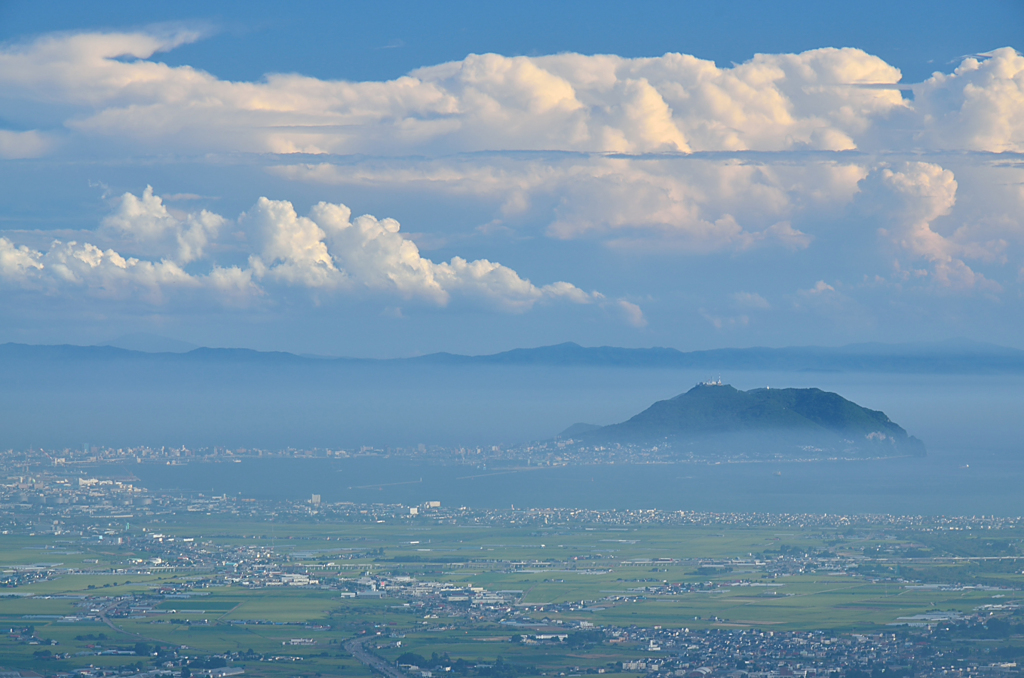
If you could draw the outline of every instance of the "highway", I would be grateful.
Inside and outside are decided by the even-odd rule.
[[[366,649],[366,644],[377,641],[377,635],[367,637],[358,637],[345,642],[342,646],[362,663],[371,669],[389,678],[408,678],[406,674],[393,665]]]

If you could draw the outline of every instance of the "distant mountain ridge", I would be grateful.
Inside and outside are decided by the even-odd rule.
[[[671,348],[584,347],[572,342],[529,349],[517,349],[490,355],[472,356],[438,353],[411,359],[423,362],[458,364],[583,366],[650,368],[810,371],[944,372],[959,373],[1003,371],[1024,371],[1024,351],[980,342],[949,341],[907,344],[856,344],[839,347],[822,347],[814,346],[775,348],[760,347],[712,349],[686,352]]]
[[[442,353],[406,358],[381,359],[311,356],[233,348],[198,348],[183,350],[180,342],[173,345],[174,351],[157,352],[102,346],[0,344],[0,360],[111,360],[126,359],[143,362],[260,363],[315,363],[321,367],[330,364],[476,366],[614,367],[664,369],[697,369],[712,372],[720,370],[765,371],[933,373],[963,373],[1024,372],[1024,351],[979,342],[944,342],[905,344],[857,344],[840,347],[726,348],[685,352],[671,348],[584,347],[572,342],[475,356]]]
[[[107,342],[102,345],[149,353],[185,353],[200,347],[195,344],[149,333],[137,332],[120,336]]]
[[[869,457],[905,455],[924,456],[925,446],[883,413],[862,407],[836,394],[815,388],[755,389],[744,392],[719,382],[701,384],[673,398],[657,402],[625,422],[602,427],[575,424],[561,435],[590,443],[665,444],[676,448],[743,456],[792,455],[818,457],[838,456]]]

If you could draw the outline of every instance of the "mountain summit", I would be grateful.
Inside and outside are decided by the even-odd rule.
[[[731,456],[755,457],[770,456],[848,457],[921,456],[925,454],[924,444],[880,412],[862,407],[836,394],[815,388],[757,389],[743,391],[718,382],[699,384],[685,393],[654,404],[623,423],[586,430],[577,425],[567,430],[562,437],[572,437],[588,443],[665,444],[681,451],[721,453]]]

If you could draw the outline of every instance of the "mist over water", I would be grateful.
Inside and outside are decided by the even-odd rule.
[[[674,510],[928,514],[1024,515],[1024,377],[1017,375],[906,375],[745,372],[721,377],[741,389],[760,387],[816,387],[835,392],[866,407],[881,410],[928,445],[928,457],[863,461],[621,465],[589,465],[549,468],[514,469],[498,465],[440,465],[401,458],[311,459],[248,459],[238,463],[192,463],[177,467],[140,464],[128,467],[150,488],[271,498],[303,499],[316,492],[326,501],[377,502],[415,504],[429,500],[475,507],[581,507],[599,509],[656,508]],[[624,420],[657,400],[676,395],[708,376],[675,370],[642,370],[615,368],[486,368],[420,374],[430,379],[378,386],[365,394],[360,407],[338,407],[335,426],[369,445],[376,431],[379,445],[436,443],[473,446],[543,439],[578,421],[603,424]],[[337,399],[354,405],[359,392],[339,389]]]
[[[574,507],[596,509],[646,509],[792,513],[879,513],[923,515],[1024,515],[1024,499],[1020,490],[1024,467],[1019,459],[987,454],[964,469],[960,459],[944,454],[923,459],[901,459],[842,462],[703,464],[589,465],[514,470],[495,466],[449,466],[382,459],[276,459],[246,460],[239,463],[193,463],[176,467],[144,466],[130,468],[148,488],[295,500],[321,493],[324,501],[418,504],[433,499],[449,505],[479,508],[540,507]]]
[[[84,443],[108,447],[149,446],[307,448],[409,447],[419,445],[472,446],[509,445],[550,438],[574,423],[608,424],[623,421],[655,402],[683,393],[699,381],[718,378],[740,389],[765,387],[815,387],[835,392],[863,406],[883,411],[933,450],[945,448],[969,455],[982,451],[1017,451],[1024,434],[1024,374],[996,375],[894,374],[835,372],[739,372],[714,374],[678,369],[643,369],[616,367],[448,366],[400,363],[333,365],[310,360],[298,365],[148,363],[142,368],[130,362],[84,362],[17,371],[6,365],[0,394],[0,445],[7,447],[81,448]]]

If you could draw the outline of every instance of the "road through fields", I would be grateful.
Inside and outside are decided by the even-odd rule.
[[[408,678],[405,674],[396,667],[366,649],[365,644],[370,641],[375,640],[375,636],[361,638],[355,638],[345,642],[342,646],[355,657],[359,661],[372,670],[384,675],[388,678]]]

